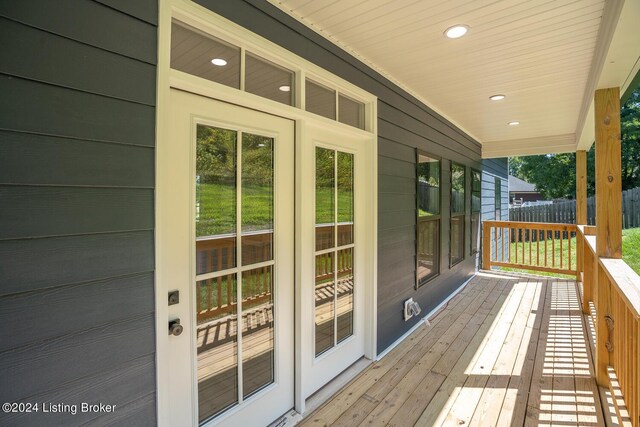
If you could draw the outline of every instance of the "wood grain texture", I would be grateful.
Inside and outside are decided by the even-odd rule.
[[[152,64],[156,64],[157,50],[157,28],[153,25],[147,24],[133,17],[96,2],[87,0],[67,0],[64,7],[46,0],[32,0],[28,2],[0,2],[0,15],[19,22],[102,49],[114,52]]]
[[[596,174],[596,206],[597,248],[598,256],[610,258],[622,258],[622,223],[621,152],[620,103],[619,88],[596,90],[594,101],[595,111],[595,124],[596,146],[595,150]]]
[[[95,0],[101,3],[122,12],[154,25],[157,25],[158,17],[158,2],[155,0],[145,0],[133,2],[126,0]]]
[[[149,297],[154,291],[154,278],[152,273],[139,274],[90,282],[74,285],[51,288],[41,292],[28,292],[0,298],[0,324],[5,325],[0,330],[0,353],[14,348],[75,333],[105,324],[115,323],[124,319],[154,312],[154,302]]]
[[[586,151],[582,150],[578,150],[576,153],[576,224],[585,225],[587,224],[587,168]]]
[[[138,231],[136,232],[116,233],[48,238],[0,241],[0,273],[3,279],[0,296],[5,295],[42,289],[129,274],[152,271],[154,268],[153,231]]]
[[[10,131],[0,131],[0,184],[28,184],[43,185],[131,187],[153,188],[155,179],[154,172],[154,147],[144,147],[131,145],[107,143]],[[24,173],[26,168],[30,173]]]
[[[33,395],[52,392],[63,384],[82,378],[115,370],[132,360],[155,353],[154,327],[155,323],[154,315],[146,314],[64,336],[13,349],[0,354],[0,372],[2,376],[4,387],[0,388],[0,397],[3,401],[17,401]],[[37,378],[39,381],[25,381],[26,378]]]
[[[604,425],[597,388],[591,372],[592,361],[585,345],[586,333],[579,307],[576,282],[543,277],[480,273],[444,309],[431,319],[431,326],[419,328],[382,359],[372,364],[316,411],[304,417],[301,426],[332,426],[373,425],[402,427],[468,425],[477,426]]]
[[[154,194],[152,189],[118,188],[59,187],[45,186],[12,186],[0,185],[0,203],[11,208],[0,211],[0,240],[5,239],[25,238],[139,230],[152,230],[154,223]]]
[[[37,400],[41,402],[101,402],[119,405],[116,415],[89,413],[26,416],[7,419],[0,416],[1,425],[65,425],[85,423],[155,425],[155,369],[154,260],[155,112],[157,29],[153,22],[157,1],[123,2],[105,0],[107,5],[88,0],[72,0],[62,3],[32,0],[24,2],[0,2],[0,35],[5,53],[0,60],[0,90],[4,101],[0,106],[0,307],[0,320],[5,326],[0,337],[0,393],[3,401]]]
[[[147,373],[155,368],[155,360],[153,355],[146,355],[120,365],[117,369],[101,372],[71,381],[59,387],[28,397],[23,401],[53,402],[62,402],[79,405],[83,402],[101,402],[117,406],[114,413],[83,413],[79,412],[75,415],[69,413],[55,414],[41,412],[29,414],[11,414],[3,418],[3,422],[13,426],[54,425],[78,425],[86,423],[97,425],[116,424],[131,417],[133,408],[141,413],[137,415],[138,422],[128,425],[152,426],[155,421],[155,378]]]
[[[155,108],[148,106],[50,85],[15,77],[0,75],[0,90],[6,102],[0,103],[0,129],[12,130],[91,140],[117,142],[148,146],[155,146]]]
[[[123,99],[148,105],[155,105],[155,65],[100,49],[60,36],[55,35],[5,18],[0,18],[0,38],[3,42],[3,54],[0,58],[0,73],[6,74],[116,98]],[[21,61],[15,61],[18,56]]]

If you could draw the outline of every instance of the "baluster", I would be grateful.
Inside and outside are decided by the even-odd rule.
[[[529,229],[527,230],[528,234],[529,252],[529,265],[533,265],[532,258],[532,248],[533,244],[532,233],[533,229]]]
[[[561,230],[560,233],[560,237],[559,241],[560,247],[560,269],[564,268],[563,267],[563,245],[564,235],[564,231]]]
[[[540,266],[540,255],[539,251],[540,247],[539,246],[540,234],[540,230],[538,229],[535,230],[536,240],[536,265],[539,266]]]
[[[555,267],[555,231],[551,231],[551,236],[552,252],[551,256],[552,260],[552,267]]]

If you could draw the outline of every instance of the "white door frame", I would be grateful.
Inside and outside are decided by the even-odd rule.
[[[368,175],[372,186],[370,231],[372,252],[367,266],[363,266],[370,281],[365,288],[365,358],[375,360],[377,352],[377,115],[377,98],[369,93],[250,31],[188,0],[159,0],[157,99],[156,114],[156,164],[160,164],[162,158],[167,155],[168,134],[169,96],[171,87],[290,119],[296,122],[295,139],[296,148],[310,144],[306,129],[307,125],[326,127],[339,134],[351,137],[366,138],[371,142],[371,169]],[[173,17],[203,31],[247,49],[286,67],[295,72],[295,106],[289,106],[245,92],[199,78],[170,68],[171,22]],[[157,421],[160,426],[168,425],[166,415],[172,404],[166,391],[172,386],[161,372],[171,364],[167,357],[168,345],[164,335],[167,330],[169,315],[167,296],[172,284],[159,267],[163,243],[158,230],[167,225],[159,201],[164,193],[163,178],[167,171],[156,168],[156,337],[157,403]],[[365,131],[305,111],[304,82],[307,75],[314,80],[337,88],[342,92],[365,103]],[[295,408],[298,412],[303,413],[306,399],[303,384],[302,361],[306,350],[301,345],[304,332],[300,326],[295,328]],[[303,296],[299,288],[301,272],[298,257],[296,256],[295,324],[301,325],[303,321],[301,300]],[[301,149],[296,149],[296,175],[300,167],[309,167],[301,162]],[[296,225],[296,245],[308,243]],[[296,196],[303,190],[300,182],[296,179]],[[296,216],[300,214],[297,198],[296,203]]]
[[[371,160],[371,146],[368,139],[345,135],[322,126],[307,124],[305,128],[307,139],[297,146],[298,157],[296,175],[296,281],[298,288],[296,307],[301,327],[297,338],[300,352],[296,377],[302,393],[301,399],[304,400],[362,356],[369,357],[367,353],[367,320],[370,309],[366,303],[370,298],[372,275],[371,260],[376,252],[371,231],[375,207],[372,196],[374,180],[370,180]],[[354,272],[355,285],[354,294],[354,335],[317,357],[314,349],[315,315],[314,298],[315,282],[315,156],[316,146],[354,154],[355,158],[354,173],[354,206],[355,218],[354,241],[355,245]]]

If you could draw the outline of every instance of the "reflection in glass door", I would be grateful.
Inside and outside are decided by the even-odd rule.
[[[199,421],[203,422],[242,402],[274,381],[275,374],[274,361],[274,275],[275,263],[273,250],[274,236],[274,138],[199,124],[197,128],[195,185],[196,189],[196,272],[197,366]]]
[[[315,261],[315,355],[319,356],[354,334],[354,282],[353,277],[354,241],[354,155],[336,150],[316,147],[316,180]]]

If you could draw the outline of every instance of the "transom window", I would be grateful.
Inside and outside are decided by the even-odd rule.
[[[296,72],[273,62],[256,53],[234,45],[174,19],[172,25],[170,64],[172,68],[207,80],[250,93],[290,106],[303,107],[306,111],[361,129],[365,130],[365,104],[338,89],[319,83],[313,79],[304,78],[303,87],[296,87]],[[296,91],[303,91],[304,104],[296,105]]]

